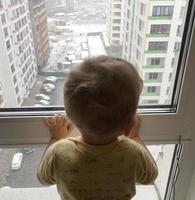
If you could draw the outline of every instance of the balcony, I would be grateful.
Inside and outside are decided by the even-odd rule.
[[[165,37],[169,37],[169,34],[167,33],[160,33],[156,34],[146,34],[146,38],[154,38]]]
[[[148,19],[151,20],[171,20],[172,18],[172,16],[149,16]]]

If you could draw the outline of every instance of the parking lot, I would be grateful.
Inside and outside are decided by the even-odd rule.
[[[33,106],[38,103],[39,103],[39,100],[36,99],[35,96],[36,95],[41,93],[44,94],[44,92],[41,90],[41,88],[43,84],[43,80],[46,79],[46,76],[40,76],[38,75],[35,83],[31,90],[29,95],[27,99],[25,99],[22,105],[23,106]],[[55,84],[56,88],[52,91],[52,93],[48,95],[48,94],[45,93],[45,94],[49,96],[50,98],[50,105],[48,106],[62,106],[63,104],[63,89],[65,78],[65,77],[63,78],[58,78],[57,82]]]

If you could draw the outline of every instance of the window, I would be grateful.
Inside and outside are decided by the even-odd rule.
[[[167,50],[168,42],[149,42],[148,50],[154,51],[157,50]]]
[[[114,12],[113,14],[116,16],[121,16],[121,12]]]
[[[15,72],[15,68],[13,63],[11,66],[11,70],[13,74]]]
[[[19,89],[17,85],[15,88],[16,95],[17,94],[19,93]]]
[[[172,16],[173,15],[173,11],[174,7],[172,6],[155,6],[153,7],[152,16]]]
[[[113,26],[113,32],[115,30],[120,31],[120,27],[118,26]]]
[[[114,33],[113,32],[112,37],[120,37],[120,33]]]
[[[120,25],[121,20],[119,19],[113,19],[113,23],[119,23]]]
[[[155,105],[159,103],[159,100],[142,100],[142,104],[146,104],[150,105],[154,104]]]
[[[177,36],[181,36],[182,31],[181,30],[182,26],[180,25],[178,25],[177,30]]]
[[[176,42],[174,46],[174,50],[175,52],[180,50],[180,42]]]
[[[113,7],[116,8],[121,9],[121,5],[119,4],[114,4]]]
[[[140,48],[142,46],[142,42],[143,40],[139,34],[137,36],[137,43]]]
[[[140,2],[140,13],[141,15],[145,15],[145,11],[146,7],[144,3]]]
[[[1,20],[2,24],[5,24],[6,21],[5,14],[2,14],[1,16]]]
[[[159,24],[161,25],[152,24],[151,26],[150,33],[153,34],[169,34],[170,33],[170,29],[171,25],[169,24]]]
[[[143,31],[144,29],[144,23],[140,18],[139,20],[139,31]]]
[[[11,45],[9,39],[7,42],[6,40],[6,45],[8,51],[11,47]]]
[[[185,7],[181,7],[180,14],[180,19],[183,19],[185,14]]]
[[[5,38],[8,37],[8,30],[6,26],[3,30],[4,32],[4,36]]]
[[[144,92],[156,94],[160,92],[160,86],[147,86],[149,87],[144,87]]]
[[[160,65],[162,68],[164,66],[165,58],[159,57],[161,58],[157,57],[154,57],[156,58],[147,58],[147,64],[152,65]]]
[[[3,3],[2,0],[0,0],[0,9],[4,8],[3,7]]]

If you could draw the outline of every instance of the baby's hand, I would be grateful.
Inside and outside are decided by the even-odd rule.
[[[53,117],[44,118],[44,121],[45,125],[49,128],[51,134],[51,138],[59,140],[64,138],[68,136],[71,132],[73,130],[74,126],[70,121],[68,118],[63,115],[57,115]]]
[[[139,133],[141,125],[141,116],[138,114],[137,113],[136,120],[135,124],[130,132],[129,137],[130,138],[132,138],[139,137]]]

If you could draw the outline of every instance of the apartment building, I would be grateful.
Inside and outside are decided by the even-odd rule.
[[[28,4],[28,0],[14,0],[4,1],[0,0],[0,47],[1,45],[0,58],[1,61],[0,66],[1,70],[0,75],[0,98],[3,103],[3,107],[16,107],[21,105],[23,101],[29,94],[29,92],[34,83],[36,79],[37,70],[32,34]],[[2,102],[0,106],[2,107]]]
[[[121,23],[121,29],[122,58],[126,59],[134,64],[142,77],[144,82],[144,86],[140,101],[141,104],[166,104],[170,102],[173,85],[173,79],[176,69],[176,65],[179,54],[183,24],[185,14],[186,2],[185,0],[177,0],[173,1],[171,0],[163,1],[141,0],[124,0],[122,3],[122,13],[123,17]],[[113,30],[115,25],[111,22],[111,29]],[[112,11],[114,7],[110,7]]]
[[[49,47],[48,34],[47,19],[47,15],[45,7],[45,0],[28,0],[29,4],[30,17],[31,21],[32,29],[34,44],[35,51],[36,57],[37,65],[40,70],[46,66],[49,56]]]
[[[123,33],[123,9],[124,5],[123,0],[109,0],[108,2],[109,6],[108,4],[107,24],[107,37],[108,37],[111,48],[111,55],[119,57],[121,56],[122,35]]]

